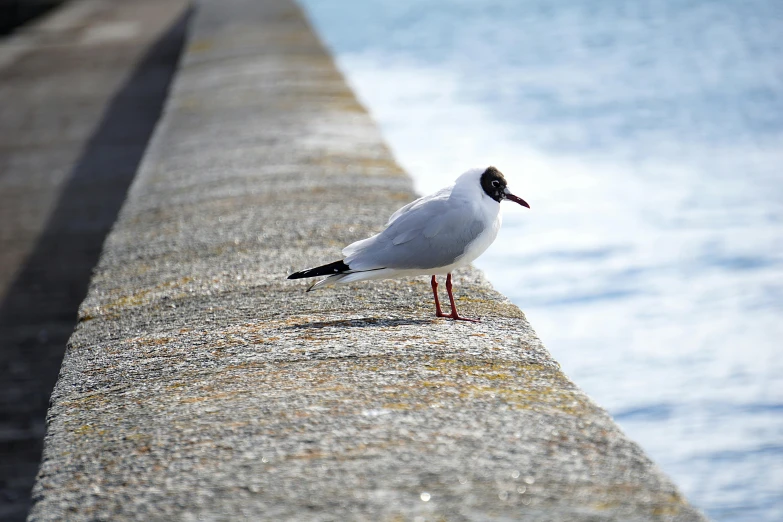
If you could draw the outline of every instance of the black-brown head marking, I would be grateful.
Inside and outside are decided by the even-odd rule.
[[[485,170],[481,176],[480,181],[483,190],[488,196],[498,202],[500,202],[504,199],[507,183],[504,176],[497,168],[490,166]]]

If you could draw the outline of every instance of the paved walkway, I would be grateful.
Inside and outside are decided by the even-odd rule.
[[[701,520],[700,516],[608,416],[567,379],[536,336],[522,313],[470,268],[456,275],[461,312],[485,318],[479,325],[434,319],[426,279],[364,283],[306,295],[305,284],[284,279],[292,270],[338,258],[340,246],[379,229],[392,211],[413,197],[410,180],[394,162],[371,119],[359,105],[295,4],[288,0],[218,0],[201,3],[193,22],[185,56],[161,121],[96,269],[53,394],[44,460],[36,486],[32,520],[418,520]]]
[[[23,520],[29,507],[31,487],[40,462],[47,404],[58,374],[67,339],[73,331],[78,305],[84,298],[92,269],[96,264],[102,243],[118,212],[156,122],[179,53],[185,25],[182,18],[186,2],[180,0],[72,1],[0,42],[0,171],[0,400],[0,520]]]

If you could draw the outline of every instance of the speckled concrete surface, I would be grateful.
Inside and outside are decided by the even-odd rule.
[[[30,505],[30,494],[41,458],[48,404],[77,315],[105,238],[116,219],[160,114],[184,38],[186,0],[72,0],[0,41],[0,521],[13,522],[25,521]],[[0,15],[12,5],[0,0]]]
[[[341,246],[379,229],[393,210],[414,197],[408,177],[395,164],[368,115],[356,101],[295,4],[287,0],[223,0],[200,5],[168,107],[97,268],[53,396],[43,465],[37,483],[31,520],[487,520],[703,520],[636,445],[561,372],[520,311],[470,268],[455,278],[461,313],[484,318],[479,325],[434,318],[427,278],[351,285],[305,295],[306,282],[287,282],[286,275],[296,269],[338,259]]]

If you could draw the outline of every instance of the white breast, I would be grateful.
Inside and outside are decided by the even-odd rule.
[[[491,222],[477,238],[467,246],[465,254],[458,259],[459,266],[465,266],[471,263],[487,250],[489,246],[493,243],[496,238],[500,228],[502,220],[501,214],[498,211]],[[499,203],[495,205],[499,208]]]
[[[480,256],[493,243],[496,238],[500,228],[502,220],[500,213],[500,204],[488,197],[482,197],[480,201],[476,206],[474,211],[487,225],[484,229],[472,242],[468,244],[463,254],[452,264],[432,272],[438,275],[444,275],[458,268],[468,265]]]

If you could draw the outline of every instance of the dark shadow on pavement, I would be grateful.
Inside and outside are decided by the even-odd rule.
[[[161,113],[182,47],[190,12],[186,12],[155,43],[133,71],[127,82],[115,95],[69,176],[55,208],[34,249],[23,265],[0,305],[0,424],[0,519],[7,521],[24,520],[31,504],[30,492],[40,463],[48,402],[57,377],[66,345],[76,323],[77,311],[86,294],[92,271],[98,260],[104,240],[115,220]]]
[[[393,327],[411,325],[428,325],[438,320],[434,318],[430,320],[410,319],[393,319],[369,317],[368,318],[325,321],[320,321],[303,323],[285,327],[282,329],[310,329],[333,328],[349,328],[384,327]]]
[[[0,0],[0,36],[7,35],[19,27],[32,21],[62,3],[63,0]]]

